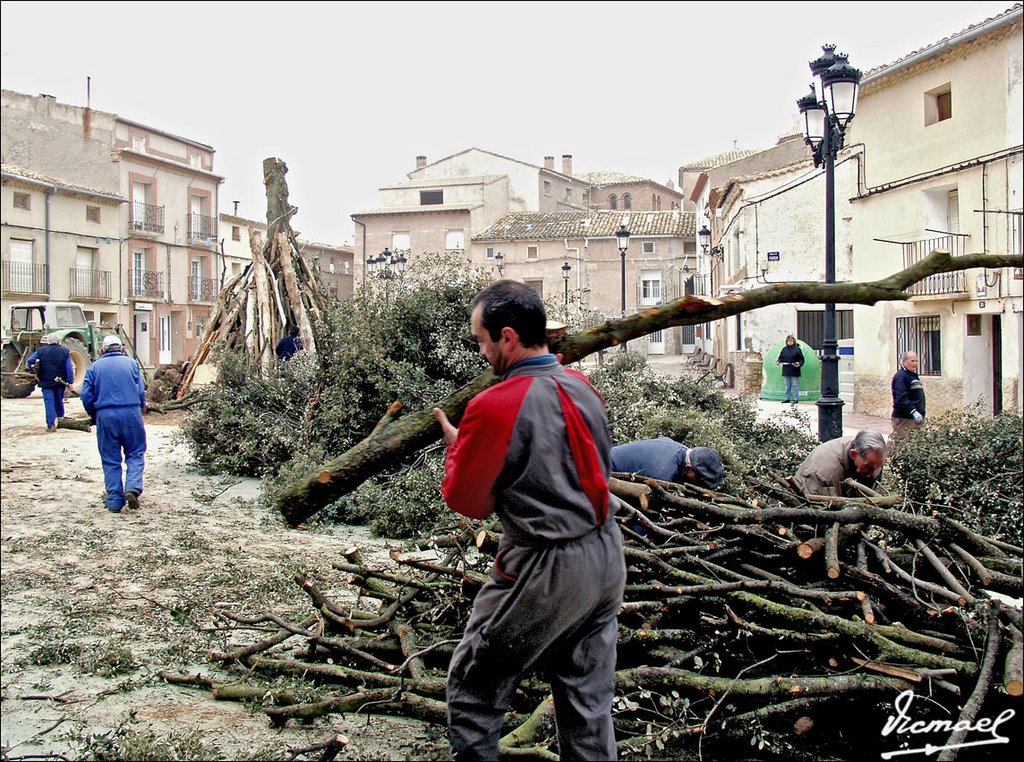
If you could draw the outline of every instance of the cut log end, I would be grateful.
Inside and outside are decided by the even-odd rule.
[[[803,716],[796,720],[793,726],[793,731],[796,735],[801,736],[806,734],[813,730],[815,724],[813,719],[807,716]]]

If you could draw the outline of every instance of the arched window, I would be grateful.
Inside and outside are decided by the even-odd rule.
[[[627,193],[622,196],[623,209],[631,209],[631,195]]]
[[[614,210],[618,208],[617,201],[617,197],[615,194],[611,194],[608,198],[608,203],[609,209]]]
[[[657,196],[656,194],[652,194],[651,209],[653,210],[657,210]]]

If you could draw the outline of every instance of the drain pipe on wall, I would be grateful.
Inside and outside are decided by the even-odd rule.
[[[363,230],[362,245],[362,257],[360,263],[362,266],[363,277],[362,282],[363,287],[365,287],[366,279],[366,258],[365,254],[366,246],[366,228],[365,224],[353,218],[354,224],[361,226]],[[355,262],[353,262],[353,295],[354,297],[355,271]]]
[[[45,275],[45,284],[46,294],[49,296],[51,292],[51,279],[50,266],[51,256],[50,233],[50,222],[51,198],[56,189],[56,185],[51,185],[44,191],[45,197],[44,225],[45,235],[44,239]]]

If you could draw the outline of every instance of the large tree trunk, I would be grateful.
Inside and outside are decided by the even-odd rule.
[[[866,283],[836,284],[803,283],[775,284],[720,299],[687,296],[622,318],[608,321],[575,334],[551,339],[549,343],[552,352],[561,354],[563,363],[575,362],[593,353],[668,327],[705,323],[774,304],[793,303],[836,303],[872,305],[880,301],[901,301],[909,298],[906,288],[932,274],[977,268],[1020,267],[1024,262],[1022,256],[974,254],[952,258],[947,251],[934,251],[931,255],[912,266],[882,280]],[[381,469],[435,441],[440,437],[440,430],[429,408],[380,425],[365,439],[340,456],[329,461],[305,477],[284,487],[277,496],[276,504],[287,522],[294,527],[343,495],[350,492]],[[471,397],[500,380],[489,370],[435,405],[457,422]]]
[[[275,351],[278,338],[286,333],[289,323],[299,326],[304,349],[315,352],[311,315],[315,318],[324,308],[325,300],[316,274],[301,257],[289,220],[298,210],[288,202],[287,167],[281,159],[269,158],[264,161],[264,182],[266,186],[268,233],[262,245],[251,237],[252,261],[242,276],[234,279],[222,289],[196,353],[186,367],[177,395],[180,400],[189,393],[197,367],[210,360],[211,352],[216,349],[243,349],[263,376],[269,374],[275,363]],[[280,285],[284,286],[284,298],[280,294]]]

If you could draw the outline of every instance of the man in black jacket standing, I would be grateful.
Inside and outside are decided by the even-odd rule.
[[[64,397],[66,389],[74,380],[74,370],[69,350],[60,344],[60,338],[56,333],[42,336],[40,346],[27,358],[26,365],[35,371],[39,379],[38,385],[43,397],[47,432],[56,432],[56,419],[64,417]]]
[[[918,353],[912,351],[908,351],[903,354],[899,369],[893,377],[891,386],[892,390],[893,406],[891,422],[894,440],[904,438],[915,428],[923,423],[925,415],[925,394],[923,385],[918,375],[919,361]]]

